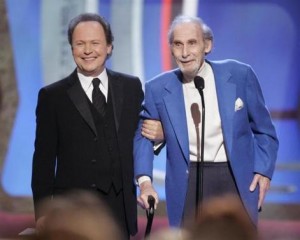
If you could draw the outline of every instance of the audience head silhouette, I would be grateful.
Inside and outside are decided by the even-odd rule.
[[[45,226],[41,231],[37,233],[37,238],[45,240],[93,240],[122,239],[120,232],[109,211],[105,204],[97,197],[90,193],[79,191],[75,191],[67,194],[56,197],[49,201],[42,203],[41,207],[45,214]]]
[[[187,240],[196,240],[200,239],[211,240],[253,240],[257,239],[257,234],[256,229],[249,217],[242,204],[240,199],[235,196],[228,195],[226,196],[217,198],[213,198],[202,204],[199,209],[198,217],[196,220],[193,218],[186,226],[188,234]]]

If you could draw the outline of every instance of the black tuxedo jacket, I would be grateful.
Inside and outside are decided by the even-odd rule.
[[[37,204],[40,200],[71,189],[90,189],[93,184],[95,173],[93,162],[94,150],[94,141],[99,137],[95,125],[89,105],[88,99],[82,88],[75,69],[71,75],[40,90],[38,98],[38,102],[36,110],[36,131],[35,150],[33,158],[32,181],[32,188],[36,217],[41,216],[37,208]],[[111,71],[107,69],[109,88],[112,99],[117,136],[119,147],[126,214],[130,233],[134,235],[137,230],[137,223],[136,188],[134,184],[133,167],[133,138],[137,126],[139,113],[141,109],[141,103],[143,99],[143,93],[140,81],[137,77]]]

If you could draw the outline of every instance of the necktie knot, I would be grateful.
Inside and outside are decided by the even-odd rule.
[[[95,77],[92,81],[92,83],[94,88],[99,87],[100,83],[100,79],[96,78]]]

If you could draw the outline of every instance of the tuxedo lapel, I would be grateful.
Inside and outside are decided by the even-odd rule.
[[[88,103],[88,99],[84,91],[83,90],[77,75],[76,69],[69,77],[70,81],[70,87],[67,92],[71,100],[83,118],[92,130],[97,137],[97,133],[95,125],[90,108]]]
[[[165,87],[167,93],[164,98],[164,101],[170,121],[175,133],[183,153],[186,161],[189,162],[189,145],[187,125],[185,108],[183,92],[182,87],[182,83],[180,79],[181,75],[177,72],[175,72],[174,77],[168,80],[168,82]]]
[[[118,131],[119,127],[123,104],[124,95],[123,90],[123,83],[120,77],[114,73],[114,72],[107,69],[108,78],[109,86],[109,94],[111,94],[112,99],[113,109],[115,121],[116,131]]]

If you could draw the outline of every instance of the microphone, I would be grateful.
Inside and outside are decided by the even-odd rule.
[[[203,92],[204,86],[205,88],[204,80],[203,78],[199,76],[195,76],[194,81],[195,86],[198,90],[201,97],[202,108],[203,112],[205,108],[205,104]]]
[[[205,86],[204,83],[204,79],[202,77],[198,76],[197,75],[194,79],[194,83],[196,88],[200,91],[201,91],[203,90]]]

